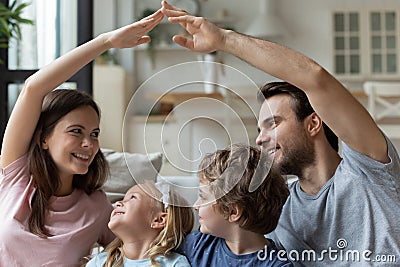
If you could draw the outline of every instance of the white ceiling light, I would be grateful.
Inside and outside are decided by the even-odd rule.
[[[246,32],[246,34],[257,37],[265,38],[266,37],[280,37],[286,35],[287,31],[283,24],[275,14],[276,10],[274,10],[273,4],[273,0],[259,0],[259,11],[258,13],[251,23]]]

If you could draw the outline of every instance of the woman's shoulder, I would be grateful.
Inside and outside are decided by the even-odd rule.
[[[3,185],[3,186],[7,183],[8,185],[13,186],[17,183],[21,184],[28,185],[30,178],[28,167],[28,158],[27,154],[25,154],[3,168],[0,168],[0,181]]]
[[[6,176],[11,173],[22,169],[27,169],[28,154],[24,154],[24,155],[7,165],[2,168],[0,168],[0,173],[5,176]],[[1,154],[0,157],[1,159]]]

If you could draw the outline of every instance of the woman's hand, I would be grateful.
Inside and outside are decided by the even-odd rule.
[[[129,48],[134,47],[138,45],[150,42],[151,38],[149,36],[145,35],[161,22],[164,16],[160,9],[151,15],[131,24],[113,31],[103,34],[104,42],[108,48]]]

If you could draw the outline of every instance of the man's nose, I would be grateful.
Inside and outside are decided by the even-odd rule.
[[[258,146],[262,146],[267,144],[271,142],[271,138],[270,134],[266,131],[264,130],[260,130],[260,131],[256,139],[256,143]]]

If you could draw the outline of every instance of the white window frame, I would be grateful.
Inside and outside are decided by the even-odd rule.
[[[343,81],[355,81],[378,80],[399,80],[400,72],[400,8],[370,8],[368,9],[357,9],[335,10],[332,14],[332,53],[333,71],[338,78]],[[393,50],[396,52],[397,68],[395,73],[372,73],[372,45],[371,40],[372,34],[371,29],[370,14],[373,12],[383,13],[386,12],[394,12],[396,17],[396,49]],[[349,71],[343,74],[339,73],[336,73],[336,56],[337,54],[335,48],[335,38],[337,34],[335,31],[335,14],[340,14],[342,13],[347,16],[350,13],[355,13],[359,14],[359,32],[360,40],[359,38],[360,64],[360,73],[356,74],[351,74]],[[344,54],[348,55],[350,51],[346,50]],[[347,61],[346,64],[350,64]]]

